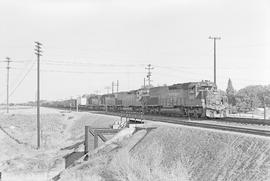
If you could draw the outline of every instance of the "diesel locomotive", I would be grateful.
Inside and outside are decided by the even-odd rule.
[[[146,88],[142,88],[137,90],[127,91],[109,94],[99,95],[91,95],[87,97],[86,105],[80,105],[81,108],[92,110],[123,111],[131,110],[129,111],[148,113],[154,114],[171,115],[179,116],[200,117],[219,118],[226,117],[228,104],[226,95],[219,91],[214,83],[209,81],[203,81],[199,82],[192,82],[175,84],[168,86],[167,85],[163,86]]]

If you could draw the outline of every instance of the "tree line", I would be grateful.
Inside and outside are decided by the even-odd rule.
[[[228,85],[226,91],[226,92],[228,98],[228,102],[230,106],[230,110],[233,112],[248,112],[260,107],[264,107],[264,103],[266,106],[270,106],[270,85],[265,86],[261,85],[251,85],[236,91],[233,87],[231,79],[228,80]]]

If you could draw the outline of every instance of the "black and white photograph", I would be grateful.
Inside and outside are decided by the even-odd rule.
[[[0,0],[0,181],[270,181],[270,0]]]

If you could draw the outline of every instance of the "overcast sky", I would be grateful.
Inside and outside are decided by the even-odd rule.
[[[143,85],[143,79],[146,75],[145,66],[150,63],[155,67],[152,74],[153,85],[171,84],[185,82],[207,80],[213,80],[213,41],[208,39],[209,36],[220,36],[221,40],[217,40],[217,82],[220,89],[226,90],[227,80],[231,77],[234,88],[239,89],[252,84],[270,84],[270,0],[143,0],[0,0],[0,59],[4,61],[7,56],[11,58],[10,82],[11,102],[18,102],[34,100],[36,92],[36,57],[34,53],[34,41],[40,41],[43,45],[43,55],[41,59],[41,98],[50,100],[74,96],[86,93],[93,93],[97,90],[101,93],[106,93],[105,86],[111,86],[111,81],[120,80],[120,90],[127,90],[136,89]],[[6,63],[0,62],[0,102],[4,102],[6,98]]]

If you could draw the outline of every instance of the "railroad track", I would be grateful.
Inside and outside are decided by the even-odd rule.
[[[144,114],[143,117],[145,119],[149,119],[156,118],[154,119],[163,118],[161,119],[168,118],[178,120],[185,120],[189,119],[191,121],[197,121],[204,120],[221,122],[236,123],[246,124],[265,125],[270,126],[270,121],[269,119],[265,120],[264,119],[248,118],[229,117],[223,118],[193,118],[174,116],[169,116],[153,114]],[[98,111],[93,111],[85,109],[80,109],[81,112],[90,112],[100,114],[105,114],[119,116],[122,114],[129,114],[127,113],[114,112]],[[58,109],[69,110],[69,108],[62,108],[52,107]],[[132,112],[135,114],[140,114],[138,113]],[[74,108],[73,110],[75,110]]]
[[[220,125],[204,123],[195,122],[181,121],[175,122],[177,121],[167,120],[163,120],[165,121],[160,121],[162,122],[176,124],[193,127],[196,127],[210,129],[220,130],[233,132],[249,134],[253,135],[257,135],[261,136],[270,137],[270,131],[266,130],[256,129],[247,128],[231,126]]]
[[[206,121],[204,120],[211,121],[222,122],[235,123],[246,124],[263,125],[270,126],[270,120],[259,119],[251,118],[239,118],[235,117],[217,118],[195,118],[181,117],[169,116],[157,115],[145,114],[144,116],[143,114],[143,119],[153,119],[158,120],[170,118],[170,119],[178,121],[181,120],[185,120],[186,122],[187,118],[189,121]],[[89,112],[101,114],[105,114],[119,116],[127,114],[131,115],[138,115],[138,113],[126,113],[114,112],[96,111],[91,111]]]
[[[258,129],[254,129],[241,127],[224,125],[211,124],[207,123],[199,122],[195,122],[193,121],[198,121],[198,119],[194,119],[189,121],[185,120],[188,118],[184,118],[180,117],[181,118],[170,117],[158,116],[144,115],[143,119],[145,120],[156,121],[161,122],[174,124],[188,126],[193,127],[210,129],[226,131],[238,133],[242,133],[267,137],[270,137],[270,131],[266,130]],[[121,116],[121,114],[120,113],[110,112],[102,112],[98,111],[100,112],[94,112],[92,113],[104,114],[108,115]],[[228,121],[230,120],[231,122],[237,120],[236,118],[227,118],[222,120],[223,121]],[[239,122],[244,123],[242,122],[246,123],[243,118],[239,118]],[[133,118],[131,113],[129,118]],[[220,119],[215,119],[216,121],[220,121]],[[256,124],[255,121],[251,124]],[[262,121],[266,121],[268,120],[264,120]]]
[[[189,118],[183,117],[171,117],[163,116],[147,115],[143,115],[143,119],[146,120],[155,121],[174,124],[182,125],[186,126],[202,128],[220,130],[233,132],[238,133],[243,133],[253,135],[257,135],[266,137],[270,137],[270,131],[266,130],[258,129],[254,129],[241,127],[222,125],[212,124],[200,122],[196,122],[199,121],[205,120],[209,121],[213,120],[219,122],[238,123],[247,124],[266,125],[269,126],[270,124],[270,120],[253,119],[247,118],[234,118],[229,117],[221,119],[204,119],[200,118],[198,119],[192,118],[188,120],[187,119]],[[133,118],[137,116],[138,120],[140,118],[138,113],[125,113],[116,112],[94,111],[87,111],[85,110],[81,112],[89,112],[99,114],[111,115],[116,116],[121,116],[125,117],[128,114],[129,118]]]

